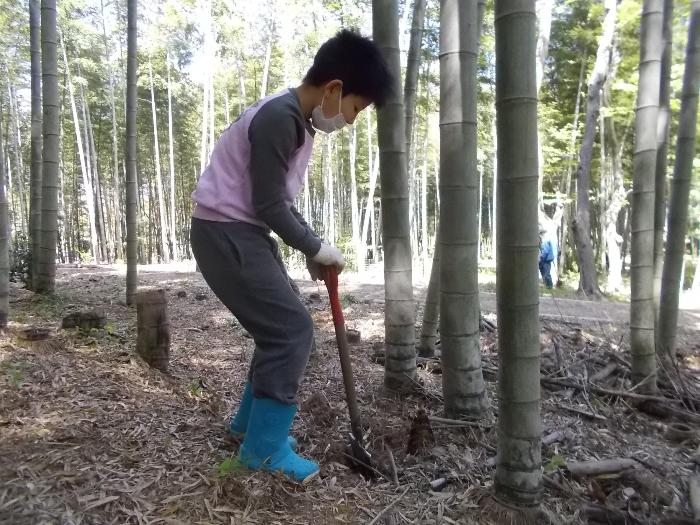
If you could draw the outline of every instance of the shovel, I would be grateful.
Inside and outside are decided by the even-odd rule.
[[[322,272],[322,277],[328,290],[336,336],[350,420],[351,432],[350,446],[352,454],[353,466],[366,477],[374,477],[375,473],[371,463],[371,455],[363,448],[363,440],[361,419],[358,406],[353,377],[349,348],[346,336],[344,317],[338,294],[338,275],[335,266],[324,266]]]

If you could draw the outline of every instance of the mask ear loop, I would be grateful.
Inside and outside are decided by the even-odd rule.
[[[325,114],[323,105],[325,101],[326,97],[325,91],[324,93],[320,104],[321,112],[323,117],[325,118]]]

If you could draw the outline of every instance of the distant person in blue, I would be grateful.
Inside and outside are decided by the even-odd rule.
[[[555,246],[546,234],[546,229],[540,229],[539,236],[540,242],[539,269],[545,286],[549,289],[553,289],[553,283],[551,275],[551,266],[557,255]]]

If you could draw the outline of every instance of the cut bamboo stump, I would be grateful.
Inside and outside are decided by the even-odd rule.
[[[137,312],[137,353],[152,367],[167,373],[169,355],[170,339],[166,297],[164,289],[145,288],[138,291],[136,296]]]
[[[98,329],[104,328],[106,325],[106,318],[101,312],[95,311],[84,311],[80,312],[74,312],[64,317],[62,321],[62,329],[79,328],[84,331],[88,331],[93,328]]]

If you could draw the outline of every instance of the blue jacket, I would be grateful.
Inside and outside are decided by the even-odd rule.
[[[556,256],[556,250],[553,245],[551,241],[543,239],[540,244],[540,254],[539,258],[540,262],[551,262],[555,260]]]

